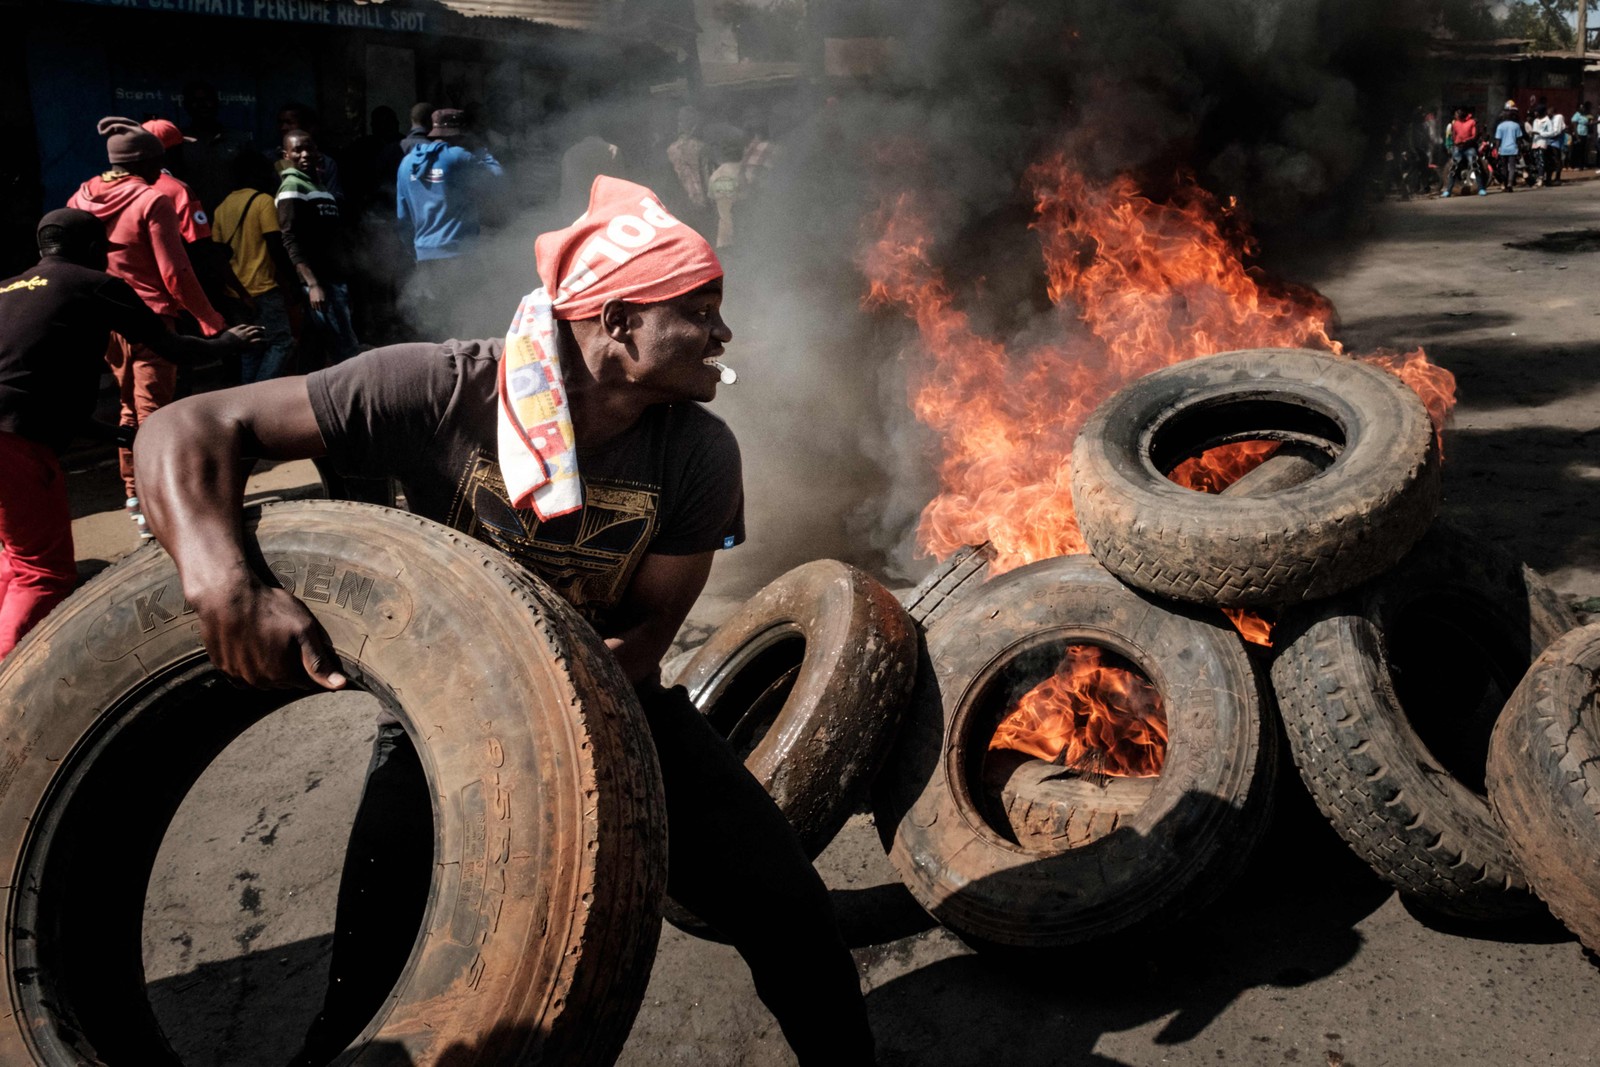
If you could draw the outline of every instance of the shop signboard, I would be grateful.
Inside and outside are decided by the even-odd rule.
[[[69,0],[69,2],[134,11],[157,12],[328,26],[332,28],[365,29],[398,32],[427,33],[434,29],[428,13],[383,2],[356,3],[352,0]]]

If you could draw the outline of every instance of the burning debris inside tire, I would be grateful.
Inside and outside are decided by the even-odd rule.
[[[1096,780],[1112,777],[1142,778],[1159,776],[1166,755],[1167,725],[1158,692],[1146,677],[1121,658],[1094,645],[1073,645],[1066,647],[1052,673],[1016,699],[996,728],[988,748],[1017,751]]]

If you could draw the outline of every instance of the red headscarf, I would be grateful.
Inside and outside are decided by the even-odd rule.
[[[587,211],[568,228],[539,235],[535,247],[537,272],[550,297],[553,317],[563,320],[579,320],[597,317],[607,299],[620,299],[638,303],[654,303],[680,296],[724,275],[713,247],[693,229],[668,213],[651,190],[630,182],[602,175],[594,179]]]

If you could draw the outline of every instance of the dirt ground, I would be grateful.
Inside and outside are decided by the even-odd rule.
[[[857,955],[884,1064],[1280,1065],[1585,1064],[1600,1062],[1593,1007],[1600,1002],[1600,968],[1553,922],[1509,930],[1457,930],[1411,912],[1335,838],[1291,781],[1273,833],[1233,890],[1179,929],[1116,944],[1056,952],[1026,964],[983,958],[932,925],[898,885],[866,816],[857,816],[819,862]],[[1422,346],[1459,377],[1461,405],[1446,438],[1445,516],[1483,533],[1540,569],[1574,604],[1600,597],[1600,551],[1591,499],[1600,474],[1600,360],[1596,360],[1600,180],[1546,190],[1386,205],[1368,242],[1341,258],[1297,265],[1339,308],[1343,337],[1353,348]],[[147,900],[146,961],[152,1002],[187,1065],[284,1063],[320,998],[339,861],[372,732],[371,699],[358,694],[311,698],[263,722],[228,750],[191,794],[167,838]],[[776,1066],[794,1062],[734,951],[666,930],[647,996],[621,1062],[628,1067],[674,1064]],[[73,472],[80,553],[88,570],[135,547],[110,466],[88,462]],[[251,497],[315,493],[308,464],[285,464],[256,475]],[[698,606],[691,627],[701,635],[748,590],[720,588]],[[1533,247],[1545,234],[1588,230],[1592,234]]]

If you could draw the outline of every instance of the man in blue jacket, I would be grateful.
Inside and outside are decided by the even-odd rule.
[[[397,219],[411,223],[417,270],[410,295],[425,331],[455,332],[451,309],[460,302],[451,298],[462,288],[462,276],[480,232],[480,204],[503,173],[501,166],[469,133],[464,111],[444,108],[433,112],[429,140],[416,145],[401,161],[397,174]]]

